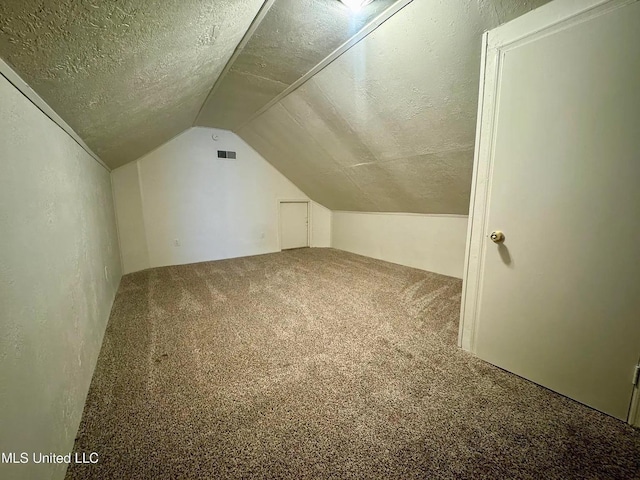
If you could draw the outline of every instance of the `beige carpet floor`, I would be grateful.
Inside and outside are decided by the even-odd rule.
[[[279,478],[302,479],[348,478],[395,479],[611,479],[640,478],[640,431],[474,358],[456,347],[462,281],[330,249],[305,249],[253,257],[153,269],[125,276],[118,292],[87,401],[75,448],[76,452],[98,452],[101,460],[95,466],[71,465],[68,479],[166,479]]]

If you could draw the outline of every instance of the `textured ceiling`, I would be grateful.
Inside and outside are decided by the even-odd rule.
[[[369,22],[393,4],[396,0],[377,0],[355,15],[337,0],[276,0],[225,76],[221,78],[212,96],[207,100],[197,120],[196,125],[233,130],[249,120],[251,116],[304,75]]]
[[[259,0],[1,0],[0,5],[0,55],[80,136],[95,153],[112,168],[134,160],[196,124],[231,129],[245,122],[261,108],[306,73],[396,0],[378,0],[354,17],[338,0],[275,0],[255,32],[209,98],[209,93],[262,6],[270,3]]]
[[[377,0],[355,16],[336,0],[275,0],[247,43],[240,43],[262,6],[271,4],[262,0],[1,0],[0,5],[0,54],[109,166],[115,167],[136,159],[194,124],[232,129],[313,199],[335,210],[467,214],[469,200],[480,62],[481,33],[549,1],[539,0],[415,0],[307,82],[259,115],[255,115],[368,23],[394,4],[396,0]]]
[[[415,0],[296,91],[284,98],[238,131],[240,136],[314,200],[334,210],[415,212],[420,213],[466,214],[468,210],[472,172],[482,32],[503,23],[547,2],[547,0],[468,0],[452,2],[447,0]]]
[[[83,139],[109,166],[115,167],[136,159],[191,126],[214,83],[262,5],[263,0],[0,0],[0,54],[23,78]]]

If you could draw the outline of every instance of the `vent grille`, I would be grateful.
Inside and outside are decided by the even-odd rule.
[[[226,151],[218,150],[217,153],[218,158],[235,159],[236,159],[236,152],[234,151]]]

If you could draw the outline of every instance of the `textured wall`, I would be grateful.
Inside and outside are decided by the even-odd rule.
[[[207,100],[197,120],[197,125],[233,130],[248,121],[250,117],[319,63],[334,50],[364,27],[370,21],[395,2],[395,0],[377,0],[354,15],[342,4],[336,0],[276,0],[267,14],[225,77],[221,81],[214,95]]]
[[[198,127],[190,129],[132,164],[121,167],[112,172],[118,221],[125,273],[152,267],[190,263],[227,258],[262,254],[279,250],[278,200],[309,198],[232,132]],[[313,215],[312,211],[312,229],[322,235],[317,240],[312,233],[311,245],[325,241],[330,227],[330,215]],[[238,154],[235,160],[217,158],[217,150],[233,150]],[[141,200],[141,208],[132,209],[136,197]]]
[[[262,4],[262,0],[214,0],[116,0],[3,0],[0,4],[0,54],[81,137],[110,166],[115,167],[136,159],[191,126],[211,88]]]
[[[457,2],[430,0],[415,0],[333,63],[237,133],[314,200],[336,210],[466,214],[468,209],[473,158],[482,32],[545,3],[548,0],[466,0]]]
[[[143,218],[143,205],[140,187],[139,162],[131,162],[112,171],[112,183],[118,228],[120,249],[124,274],[149,268],[149,257],[146,234]]]
[[[333,211],[333,222],[332,247],[370,257],[462,279],[463,274],[468,216],[410,214],[402,213],[370,213]]]
[[[0,230],[3,234],[0,252],[0,440],[0,452],[47,452],[66,453],[71,451],[114,296],[121,276],[119,254],[109,173],[0,75],[0,157],[3,169],[0,178]],[[30,465],[1,465],[0,477],[14,479],[63,478],[65,465]]]

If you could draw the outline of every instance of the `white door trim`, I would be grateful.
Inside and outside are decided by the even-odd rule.
[[[277,199],[278,219],[278,231],[277,235],[278,243],[278,250],[282,252],[282,222],[281,207],[282,203],[307,203],[307,239],[308,247],[311,247],[312,243],[312,214],[311,201],[307,199],[288,199]]]
[[[498,113],[495,107],[499,102],[500,85],[502,74],[502,62],[505,52],[535,40],[552,34],[639,0],[557,0],[484,34],[482,41],[482,54],[476,139],[465,261],[459,335],[459,346],[475,354],[478,312],[483,285],[482,281],[485,264],[484,252],[488,234],[488,202],[492,187],[491,183],[496,135],[495,128]],[[628,421],[640,425],[640,393],[636,390]]]
[[[640,382],[635,385],[633,392],[631,403],[629,411],[628,419],[628,423],[640,429]],[[640,365],[640,358],[638,361],[638,365]]]

